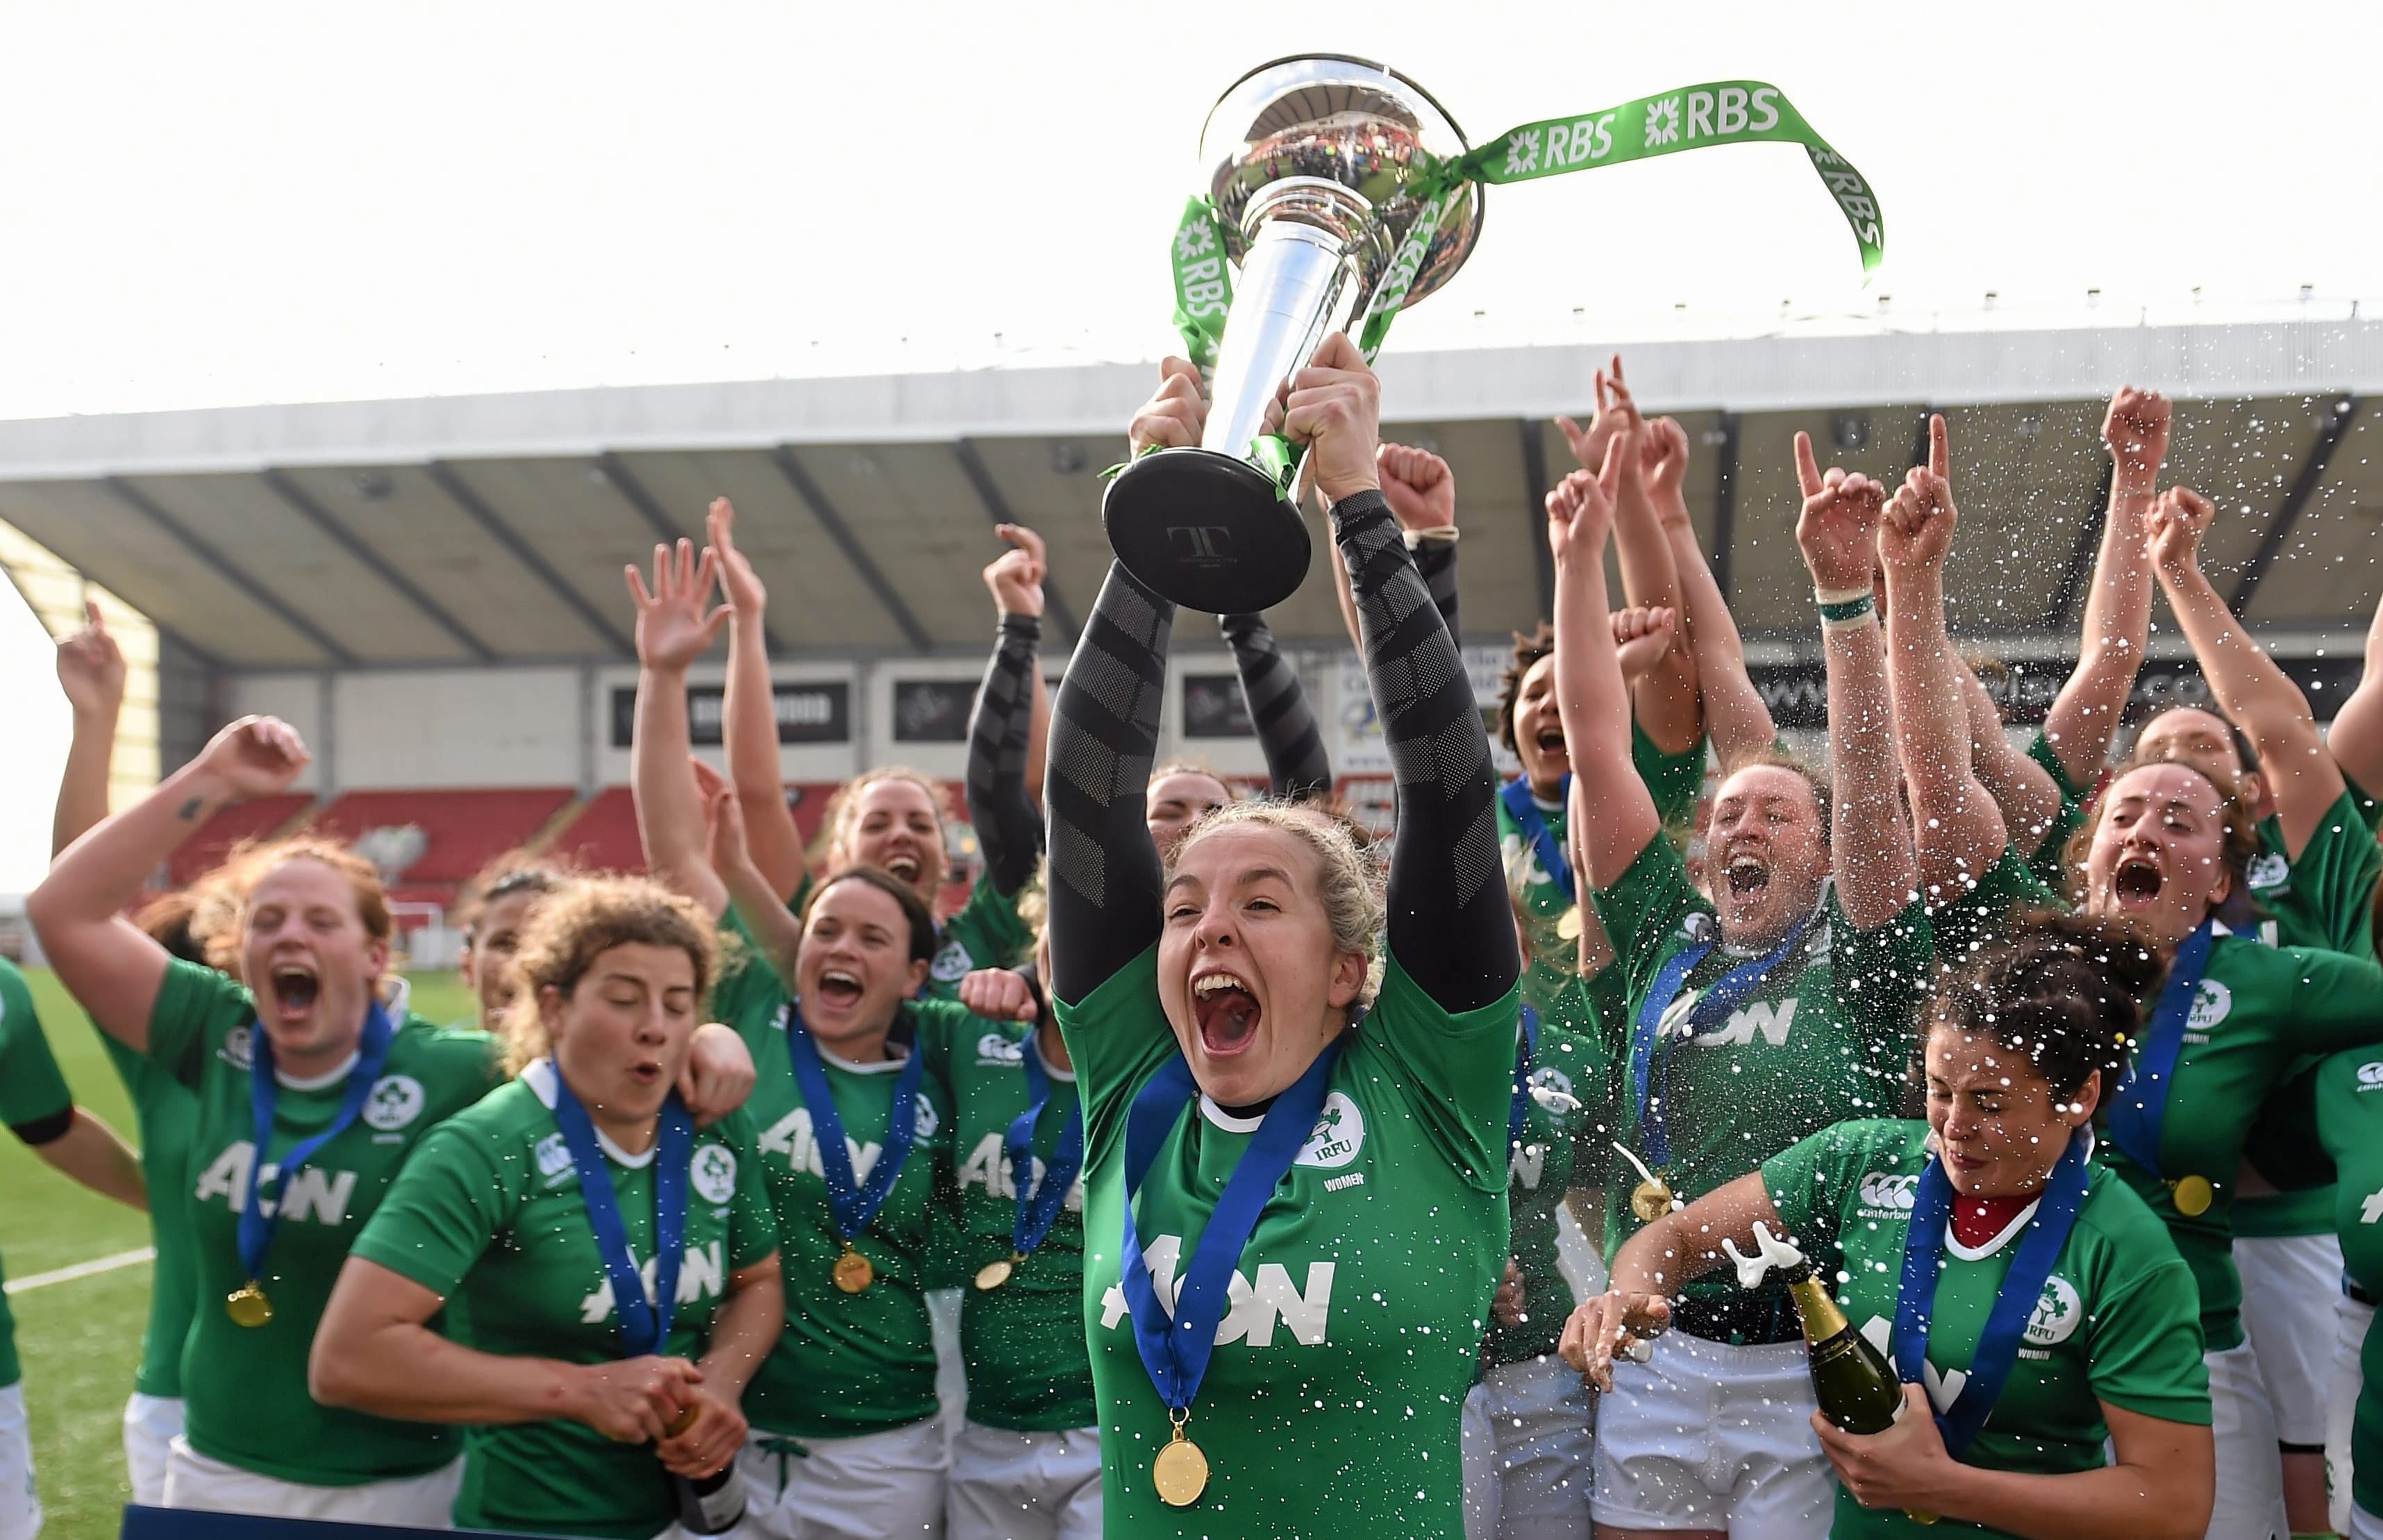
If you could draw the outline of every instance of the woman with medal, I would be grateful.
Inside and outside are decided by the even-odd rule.
[[[515,1000],[506,1009],[507,1064],[516,1078],[430,1132],[355,1242],[324,1313],[310,1359],[311,1386],[322,1404],[471,1429],[455,1522],[465,1528],[631,1539],[725,1531],[743,1506],[734,1462],[747,1436],[740,1393],[777,1337],[784,1312],[774,1228],[750,1121],[740,1113],[699,1132],[673,1088],[685,1069],[717,954],[710,923],[692,904],[641,879],[591,879],[547,901],[521,940]],[[431,1324],[450,1300],[466,1303],[460,1341]]]
[[[1505,1123],[1511,1100],[1517,961],[1489,817],[1494,782],[1463,670],[1376,487],[1377,384],[1352,342],[1336,333],[1290,384],[1281,422],[1327,499],[1361,612],[1370,682],[1401,771],[1384,974],[1377,994],[1370,977],[1384,913],[1366,862],[1340,826],[1303,811],[1243,803],[1210,815],[1162,869],[1142,820],[1174,608],[1114,564],[1056,704],[1050,776],[1052,992],[1087,1112],[1086,1303],[1104,1453],[1105,1521],[1113,1534],[1269,1536],[1332,1528],[1451,1534],[1461,1527],[1459,1411],[1505,1253]]]
[[[2092,1119],[2125,1066],[2123,1044],[2141,1029],[2135,997],[2157,979],[2158,963],[2124,927],[2039,916],[1939,986],[1922,1043],[1927,1120],[1854,1119],[1811,1136],[1636,1235],[1615,1258],[1611,1290],[1581,1308],[1565,1328],[1564,1356],[1601,1385],[1612,1381],[1616,1351],[1671,1324],[1683,1286],[1739,1262],[1741,1275],[1759,1274],[1785,1235],[1834,1289],[1847,1321],[1892,1360],[1906,1402],[1893,1427],[1873,1435],[1849,1435],[1815,1411],[1810,1419],[1842,1485],[1828,1534],[1837,1537],[1919,1536],[1953,1531],[2029,1540],[2192,1540],[2208,1522],[2215,1482],[2206,1379],[2198,1356],[2197,1296],[2189,1272],[2141,1198],[2093,1159]]]
[[[1573,760],[1574,824],[1631,1002],[1627,1041],[1614,1044],[1622,1160],[1609,1162],[1607,1220],[1609,1255],[1634,1231],[1853,1110],[1886,1114],[1898,1103],[1911,1016],[1928,974],[1928,923],[1912,892],[1912,856],[1896,805],[1883,649],[1868,596],[1884,488],[1858,474],[1821,474],[1800,436],[1797,458],[1805,500],[1797,534],[1821,598],[1834,775],[1834,800],[1802,769],[1771,758],[1734,768],[1719,789],[1705,843],[1712,901],[1694,889],[1628,755],[1628,706],[1607,612],[1601,556],[1612,511],[1594,475],[1575,472],[1548,499],[1550,539],[1556,555],[1560,699]],[[1594,1514],[1607,1534],[1804,1535],[1821,1523],[1832,1496],[1826,1460],[1807,1423],[1813,1402],[1795,1309],[1778,1287],[1749,1294],[1698,1281],[1649,1363],[1624,1371],[1599,1406]],[[1616,439],[1620,495],[1641,496],[1635,434]],[[1679,1428],[1707,1427],[1708,1445],[1683,1448]]]

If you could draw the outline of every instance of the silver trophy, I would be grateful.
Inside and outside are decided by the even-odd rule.
[[[1268,410],[1278,392],[1332,331],[1351,328],[1371,305],[1427,202],[1416,184],[1469,148],[1460,129],[1427,92],[1400,73],[1355,57],[1318,54],[1277,60],[1242,76],[1210,112],[1200,154],[1238,279],[1211,382],[1210,404],[1201,448],[1160,450],[1131,462],[1106,491],[1103,517],[1115,553],[1136,577],[1183,607],[1221,613],[1248,613],[1278,604],[1299,587],[1310,561],[1310,541],[1279,456],[1262,452]],[[1469,256],[1482,222],[1482,189],[1468,184],[1444,214],[1401,303],[1412,304],[1443,285]]]

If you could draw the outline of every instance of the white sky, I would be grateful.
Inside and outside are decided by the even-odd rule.
[[[833,5],[621,4],[0,4],[0,416],[1154,356],[1171,345],[1164,244],[1187,191],[1205,109],[1244,68],[1305,48],[1369,54],[1414,74],[1481,143],[1507,128],[1715,78],[1770,80],[1872,180],[1886,214],[1887,270],[1865,291],[1851,240],[1798,150],[1748,145],[1491,191],[1483,240],[1458,280],[1401,321],[1392,348],[1756,331],[1874,320],[1883,294],[1903,325],[1978,326],[1984,291],[1999,291],[1995,323],[2175,316],[2290,306],[2303,284],[2329,314],[2383,303],[2383,214],[2369,102],[2383,52],[2383,7],[2357,5],[1870,5],[1251,4]],[[38,872],[56,730],[19,733],[0,791],[17,813],[0,832],[0,893]],[[22,684],[17,720],[51,688],[39,628],[13,611],[0,624],[0,676]]]

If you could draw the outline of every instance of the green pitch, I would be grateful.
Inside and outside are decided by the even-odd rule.
[[[120,1418],[136,1367],[146,1314],[150,1269],[142,1263],[11,1294],[32,1436],[36,1480],[45,1511],[44,1540],[104,1540],[117,1532],[119,1510],[130,1496],[123,1467]],[[0,1252],[10,1282],[147,1246],[145,1216],[91,1194],[53,1171],[20,1143],[0,1138]],[[88,1021],[46,970],[28,970],[29,980],[56,1059],[81,1105],[132,1140],[135,1122],[122,1089]],[[414,1012],[437,1022],[466,1021],[475,1010],[472,996],[454,974],[443,972],[412,975]]]

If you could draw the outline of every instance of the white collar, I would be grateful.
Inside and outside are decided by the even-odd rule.
[[[1541,798],[1534,791],[1531,795],[1531,800],[1535,807],[1544,814],[1559,812],[1564,810],[1565,803],[1562,798],[1552,800]]]
[[[1262,1113],[1254,1116],[1244,1117],[1230,1114],[1204,1091],[1199,1098],[1199,1106],[1204,1116],[1214,1125],[1226,1131],[1241,1134],[1253,1134],[1260,1128],[1266,1115]]]
[[[1944,1248],[1953,1256],[1963,1261],[1979,1261],[1995,1254],[2027,1226],[2038,1210],[2042,1201],[2040,1194],[2037,1199],[2029,1202],[2001,1231],[1982,1247],[1970,1248],[1959,1242],[1948,1214]],[[1954,1201],[1957,1205],[1961,1200],[1957,1196]]]
[[[556,1105],[557,1075],[550,1057],[540,1057],[524,1067],[519,1078],[550,1112]],[[596,1138],[606,1157],[613,1164],[632,1170],[642,1169],[652,1163],[659,1146],[659,1139],[643,1152],[633,1153],[624,1149],[609,1137],[600,1127],[595,1127]]]
[[[1025,1051],[1033,1053],[1048,1077],[1055,1082],[1073,1085],[1077,1078],[1072,1068],[1063,1069],[1051,1064],[1039,1049],[1039,1023],[1036,1028],[1029,1032],[1025,1043]]]
[[[1823,878],[1818,898],[1804,923],[1806,943],[1810,942],[1812,926],[1820,921],[1834,893],[1834,875]],[[1764,956],[1779,942],[1775,941],[1769,946],[1749,949],[1730,943],[1724,939],[1720,943],[1718,950],[1727,956],[1747,960]],[[1717,914],[1714,922],[1716,932],[1719,928]]]

